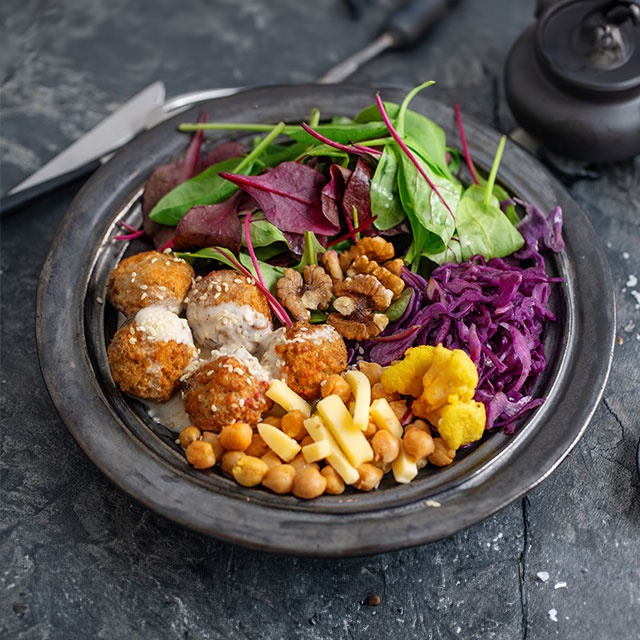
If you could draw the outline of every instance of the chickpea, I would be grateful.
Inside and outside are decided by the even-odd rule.
[[[405,430],[403,438],[403,446],[407,454],[417,459],[425,458],[429,456],[433,453],[435,448],[434,441],[430,433],[416,427],[412,427]]]
[[[400,395],[396,392],[390,393],[386,392],[385,388],[381,382],[380,382],[373,385],[371,389],[371,396],[372,400],[381,398],[385,398],[389,402],[397,401],[401,399]]]
[[[253,431],[250,425],[246,423],[233,423],[223,427],[219,435],[219,440],[222,447],[227,450],[240,451],[245,451],[250,445],[252,441]]]
[[[308,435],[303,438],[304,439],[300,442],[300,446],[303,447],[313,443],[314,441],[312,437]]]
[[[396,459],[400,452],[400,442],[396,437],[387,431],[383,430],[380,430],[376,432],[371,441],[371,445],[374,452],[376,461],[385,463],[389,463]]]
[[[345,484],[343,480],[331,465],[326,465],[320,472],[326,479],[326,494],[339,495],[343,493],[345,489]]]
[[[269,451],[260,457],[268,465],[270,469],[274,467],[282,464],[282,462],[278,456],[273,451]]]
[[[276,416],[267,416],[262,419],[261,422],[280,428],[281,422],[281,418]]]
[[[283,432],[290,437],[296,440],[301,440],[308,434],[304,426],[304,421],[307,416],[302,412],[297,409],[286,414],[282,417],[280,427]]]
[[[405,427],[405,431],[412,428],[416,428],[431,434],[431,428],[429,424],[424,420],[420,419],[416,419]]]
[[[400,422],[402,422],[402,420],[406,414],[408,409],[406,401],[392,401],[388,403],[390,407]]]
[[[263,439],[259,433],[254,433],[252,436],[251,442],[249,446],[245,451],[246,454],[252,456],[257,457],[261,457],[269,451],[269,447]]]
[[[288,464],[280,464],[280,465],[270,468],[263,480],[263,485],[272,491],[278,494],[286,494],[292,491],[296,474],[295,468]]]
[[[312,499],[318,497],[325,491],[327,484],[327,480],[317,469],[311,466],[296,472],[293,485],[293,493],[296,497],[306,499]]]
[[[269,470],[268,465],[261,459],[253,456],[245,455],[238,460],[232,469],[233,478],[241,485],[247,487],[251,487],[256,486],[262,482]]]
[[[202,433],[202,441],[207,442],[211,444],[217,461],[221,459],[224,452],[223,448],[219,441],[219,435],[213,432],[207,432]]]
[[[378,430],[378,428],[374,421],[370,418],[367,427],[363,433],[365,437],[369,440],[374,437],[375,434]]]
[[[450,465],[455,456],[455,450],[449,448],[441,438],[435,438],[433,441],[435,446],[432,454],[428,456],[429,462],[439,467]]]
[[[318,470],[320,466],[316,463],[308,463],[305,459],[302,453],[299,453],[294,459],[289,462],[290,465],[293,466],[297,473],[301,472],[304,469],[308,467],[312,467]]]
[[[321,384],[321,393],[323,398],[324,398],[330,395],[338,395],[346,405],[351,395],[351,387],[339,374],[332,374]]]
[[[380,382],[383,371],[383,367],[376,363],[367,362],[361,361],[358,366],[361,372],[368,378],[370,383],[372,386]]]
[[[232,474],[232,470],[238,460],[246,455],[243,451],[226,451],[223,455],[221,459],[221,467],[223,471],[226,475],[231,476]]]
[[[197,427],[193,426],[188,426],[180,431],[179,437],[179,441],[181,446],[186,449],[190,443],[195,441],[199,439],[201,435],[200,431]]]
[[[186,449],[186,457],[188,462],[197,469],[207,469],[214,466],[216,462],[216,458],[211,444],[206,442],[195,440],[188,445]]]
[[[364,463],[357,468],[359,475],[359,480],[354,485],[355,488],[362,491],[368,491],[377,488],[383,476],[383,471],[372,464],[368,463]]]

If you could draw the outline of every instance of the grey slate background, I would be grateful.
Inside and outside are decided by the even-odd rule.
[[[138,505],[109,482],[78,447],[58,417],[40,377],[34,335],[35,294],[39,272],[56,229],[79,184],[61,190],[3,222],[1,234],[2,298],[0,476],[0,638],[371,638],[622,639],[638,637],[640,621],[640,486],[634,460],[639,433],[640,302],[632,276],[640,277],[640,158],[630,161],[598,169],[598,177],[564,180],[593,221],[604,243],[614,276],[619,338],[609,385],[586,435],[558,470],[528,497],[483,522],[444,541],[412,550],[366,558],[331,561],[278,557],[231,546],[184,530]],[[390,0],[362,0],[366,15],[355,23],[342,0],[218,0],[214,1],[72,0],[5,0],[0,4],[1,190],[6,191],[139,90],[157,78],[165,81],[169,95],[200,88],[310,81],[374,36],[389,9],[398,4]],[[352,77],[355,81],[413,86],[426,79],[438,80],[430,94],[508,133],[514,125],[504,100],[500,77],[503,61],[514,39],[531,20],[534,4],[510,0],[461,1],[457,11],[422,44],[410,52],[385,54]],[[377,608],[362,603],[372,592],[382,597]],[[549,572],[544,583],[535,574]]]

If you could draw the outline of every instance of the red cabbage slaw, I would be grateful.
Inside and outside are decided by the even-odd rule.
[[[460,264],[450,263],[438,266],[427,280],[404,267],[402,277],[412,292],[410,301],[402,317],[389,325],[383,333],[384,341],[368,341],[362,344],[357,358],[376,362],[384,366],[402,357],[407,349],[414,346],[443,344],[447,348],[460,348],[468,354],[478,369],[479,381],[475,398],[486,406],[487,414],[487,429],[515,433],[517,418],[544,402],[544,398],[533,398],[531,393],[546,364],[543,341],[547,324],[556,319],[547,306],[551,284],[562,279],[549,277],[545,271],[542,250],[561,251],[564,247],[562,236],[562,211],[558,206],[546,217],[533,205],[519,201],[527,214],[517,226],[525,241],[525,247],[507,258],[493,258],[487,261],[480,255]]]

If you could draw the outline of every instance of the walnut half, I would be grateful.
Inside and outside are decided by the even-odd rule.
[[[332,279],[319,265],[308,265],[304,267],[302,276],[298,271],[291,268],[286,269],[283,277],[279,279],[276,286],[277,294],[284,305],[298,321],[303,320],[308,321],[310,317],[309,309],[326,309],[332,297]]]
[[[332,325],[345,339],[361,341],[377,335],[385,329],[389,321],[385,314],[375,312],[385,310],[389,305],[393,297],[393,293],[382,285],[375,276],[359,274],[334,284],[334,293],[336,297],[333,304],[335,311],[328,316],[327,323]]]

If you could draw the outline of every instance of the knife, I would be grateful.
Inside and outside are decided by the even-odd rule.
[[[35,199],[71,182],[92,173],[113,156],[113,152],[144,130],[152,127],[170,117],[189,108],[195,103],[237,93],[241,88],[227,88],[192,92],[179,95],[165,101],[165,86],[160,80],[149,85],[117,109],[92,129],[12,189],[0,199],[0,216],[8,215]]]

